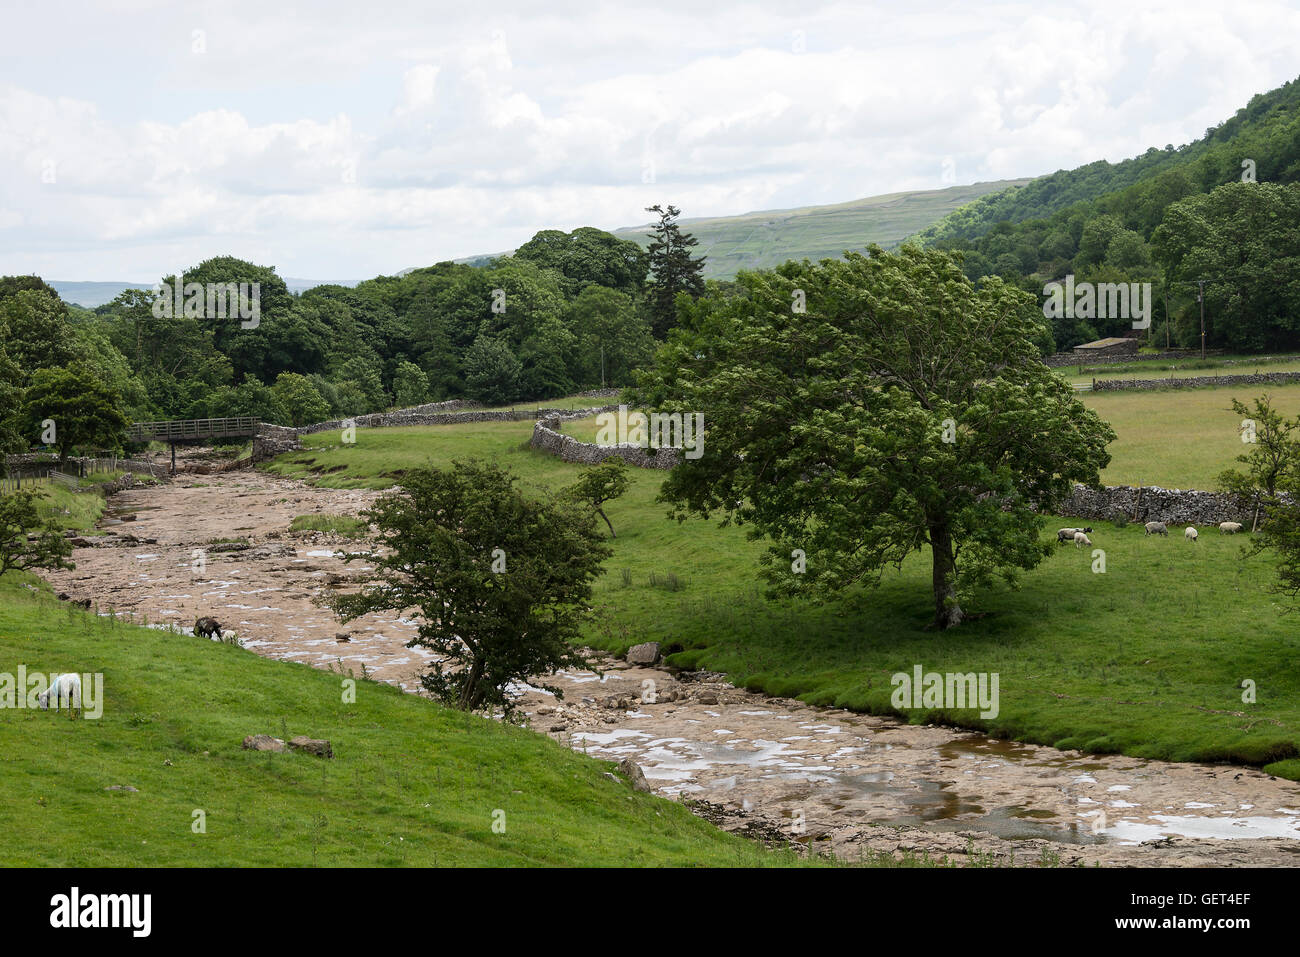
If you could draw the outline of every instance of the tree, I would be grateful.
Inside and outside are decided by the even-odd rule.
[[[51,569],[72,569],[76,566],[67,560],[72,551],[72,545],[56,522],[41,518],[37,504],[40,494],[29,491],[18,491],[0,497],[0,576],[10,570]]]
[[[394,402],[400,408],[416,406],[427,401],[429,386],[427,377],[422,369],[413,363],[404,360],[398,363],[393,375]]]
[[[271,389],[280,408],[287,419],[287,424],[296,428],[328,420],[331,412],[328,402],[323,398],[310,379],[297,373],[280,373]]]
[[[646,289],[651,318],[651,329],[656,338],[663,339],[677,323],[677,295],[682,292],[694,297],[704,295],[705,287],[702,272],[705,262],[705,257],[694,258],[690,251],[699,241],[688,233],[682,232],[676,222],[681,210],[671,205],[665,210],[658,203],[645,210],[659,214],[659,221],[649,235],[651,241],[647,250],[648,264],[652,275]]]
[[[850,252],[844,261],[787,263],[773,271],[739,274],[751,295],[719,302],[674,335],[632,401],[669,413],[703,412],[706,439],[700,456],[684,459],[669,473],[660,494],[680,520],[692,514],[752,525],[751,536],[772,539],[768,576],[779,591],[832,593],[859,582],[877,583],[884,568],[926,545],[931,549],[935,625],[943,629],[963,621],[962,596],[991,585],[994,572],[1014,583],[1017,569],[1033,569],[1051,550],[1040,539],[1041,517],[1077,480],[1095,484],[1109,459],[1110,428],[1075,398],[1071,387],[1041,362],[1034,342],[1044,321],[1036,298],[992,276],[976,286],[963,274],[957,256],[910,246],[892,254],[873,246],[868,256]],[[790,573],[794,550],[807,557],[805,574]],[[806,314],[795,313],[796,290],[806,298]]]
[[[609,528],[611,537],[616,539],[616,534],[610,521],[602,506],[608,501],[618,498],[626,491],[628,485],[627,466],[623,459],[616,457],[611,457],[584,472],[577,482],[565,489],[565,494],[573,499],[584,503],[603,519]]]
[[[558,230],[543,230],[514,252],[514,258],[527,260],[562,274],[564,292],[567,299],[571,299],[589,285],[596,285],[634,296],[640,292],[645,280],[647,265],[646,253],[638,244],[592,227],[581,227],[567,234]]]
[[[569,324],[576,341],[574,364],[580,382],[586,387],[633,384],[635,371],[643,367],[651,359],[655,345],[649,328],[628,297],[614,290],[596,286],[588,286],[572,303],[569,310]]]
[[[1247,466],[1245,470],[1229,469],[1220,473],[1218,481],[1224,491],[1253,506],[1252,532],[1258,527],[1261,510],[1278,505],[1278,488],[1300,461],[1300,439],[1295,432],[1300,426],[1300,417],[1294,422],[1285,420],[1281,413],[1272,407],[1270,394],[1253,399],[1253,410],[1237,398],[1231,398],[1232,411],[1243,418],[1243,440],[1251,442],[1251,450],[1236,457],[1236,461]]]
[[[6,343],[9,356],[18,366],[25,376],[29,377],[38,370],[66,365],[75,358],[71,340],[71,328],[67,319],[67,308],[57,295],[34,289],[22,289],[0,300],[0,340]]]
[[[506,342],[481,336],[472,345],[465,356],[464,365],[466,385],[470,397],[489,405],[499,405],[515,400],[518,396],[518,382],[522,369],[521,364]]]
[[[61,469],[74,447],[93,447],[101,449],[118,449],[124,441],[128,421],[121,408],[121,397],[101,381],[94,371],[78,362],[67,368],[40,369],[35,372],[25,393],[23,416],[26,433],[34,438],[45,434],[47,421],[53,422],[53,445],[57,448]]]
[[[501,707],[508,715],[515,708],[507,686],[552,674],[561,668],[587,665],[569,644],[578,639],[594,579],[610,550],[594,527],[594,515],[569,502],[528,500],[515,486],[516,477],[495,464],[472,461],[444,470],[416,469],[404,476],[402,490],[382,497],[364,515],[378,531],[382,552],[346,555],[346,561],[362,559],[375,567],[372,580],[360,592],[333,598],[329,605],[346,621],[371,612],[419,608],[423,620],[409,647],[424,646],[438,655],[422,678],[423,687],[441,702],[466,710]]]

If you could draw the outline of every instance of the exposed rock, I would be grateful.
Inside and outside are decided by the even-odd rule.
[[[132,786],[126,785],[112,785],[104,788],[107,791],[116,791],[138,793],[138,789]]]
[[[702,705],[717,705],[719,700],[716,694],[712,692],[707,691],[699,694],[696,699],[697,702]]]
[[[288,750],[283,740],[265,734],[249,735],[243,740],[243,748],[247,750],[282,752]]]
[[[618,770],[629,782],[634,790],[648,793],[652,790],[640,766],[630,758],[625,758],[618,764]]]
[[[627,652],[626,659],[630,664],[639,665],[653,665],[659,660],[660,646],[658,642],[647,642],[632,646]]]
[[[323,758],[332,758],[333,754],[330,742],[326,740],[312,739],[305,736],[296,736],[289,741],[289,746],[297,750],[302,750]]]

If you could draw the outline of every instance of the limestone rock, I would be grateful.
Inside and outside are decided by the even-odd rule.
[[[660,650],[659,642],[647,642],[632,646],[628,651],[626,658],[629,664],[640,665],[654,665],[659,658]]]
[[[282,752],[288,750],[283,740],[265,734],[249,735],[243,740],[243,748],[247,750]]]
[[[333,758],[332,746],[328,740],[312,739],[305,736],[296,736],[289,741],[289,746],[297,750],[302,750],[323,758]]]

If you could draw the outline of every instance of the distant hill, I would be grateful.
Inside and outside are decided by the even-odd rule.
[[[831,205],[760,211],[733,216],[684,219],[678,222],[701,242],[696,251],[707,256],[704,273],[707,278],[730,279],[741,269],[767,268],[789,260],[838,258],[848,249],[861,249],[874,242],[887,249],[898,245],[903,239],[939,221],[953,211],[984,196],[1028,184],[1032,179],[1015,179],[928,190],[898,192]],[[650,224],[613,230],[615,236],[647,246]],[[512,250],[494,254],[478,254],[453,261],[478,267],[497,257],[512,254]]]
[[[47,280],[48,284],[58,292],[60,298],[67,302],[87,308],[92,308],[110,302],[125,290],[135,288],[151,288],[153,283],[105,282]],[[332,284],[350,287],[357,285],[360,280],[314,280],[286,277],[285,282],[291,292],[298,293],[320,285]]]
[[[1016,179],[950,187],[945,189],[898,192],[832,205],[752,212],[736,216],[684,219],[678,222],[700,241],[696,252],[707,256],[704,273],[707,278],[730,279],[741,269],[769,268],[789,260],[839,258],[847,250],[860,250],[873,243],[889,249],[957,209],[985,195],[1028,184],[1030,179]],[[615,236],[648,245],[649,224],[615,230]]]

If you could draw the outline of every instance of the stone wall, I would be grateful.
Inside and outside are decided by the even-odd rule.
[[[1135,379],[1093,380],[1093,391],[1114,391],[1204,388],[1219,386],[1246,385],[1283,384],[1300,381],[1300,372],[1275,372],[1269,373],[1236,374],[1223,376],[1173,377],[1154,379]]]
[[[301,449],[299,437],[300,430],[289,427],[259,423],[252,447],[252,462],[258,462],[273,458],[284,453]]]
[[[558,431],[560,418],[554,417],[536,422],[530,443],[532,447],[556,456],[564,461],[587,464],[596,464],[612,457],[619,457],[633,467],[656,469],[670,469],[677,464],[681,450],[672,448],[648,449],[633,445],[603,446],[580,442]],[[618,407],[611,407],[610,412]]]
[[[1061,515],[1101,521],[1110,521],[1122,518],[1139,522],[1158,521],[1173,524],[1215,525],[1225,521],[1239,521],[1250,527],[1253,516],[1253,505],[1222,493],[1195,490],[1167,489],[1155,486],[1138,489],[1127,486],[1111,486],[1095,489],[1075,484],[1073,492],[1055,511]]]
[[[1157,353],[1132,354],[1082,355],[1075,353],[1057,353],[1044,358],[1044,363],[1050,367],[1057,367],[1116,363],[1157,360],[1182,360],[1201,357],[1199,350],[1171,350]],[[1220,354],[1221,350],[1207,351],[1207,357]]]

